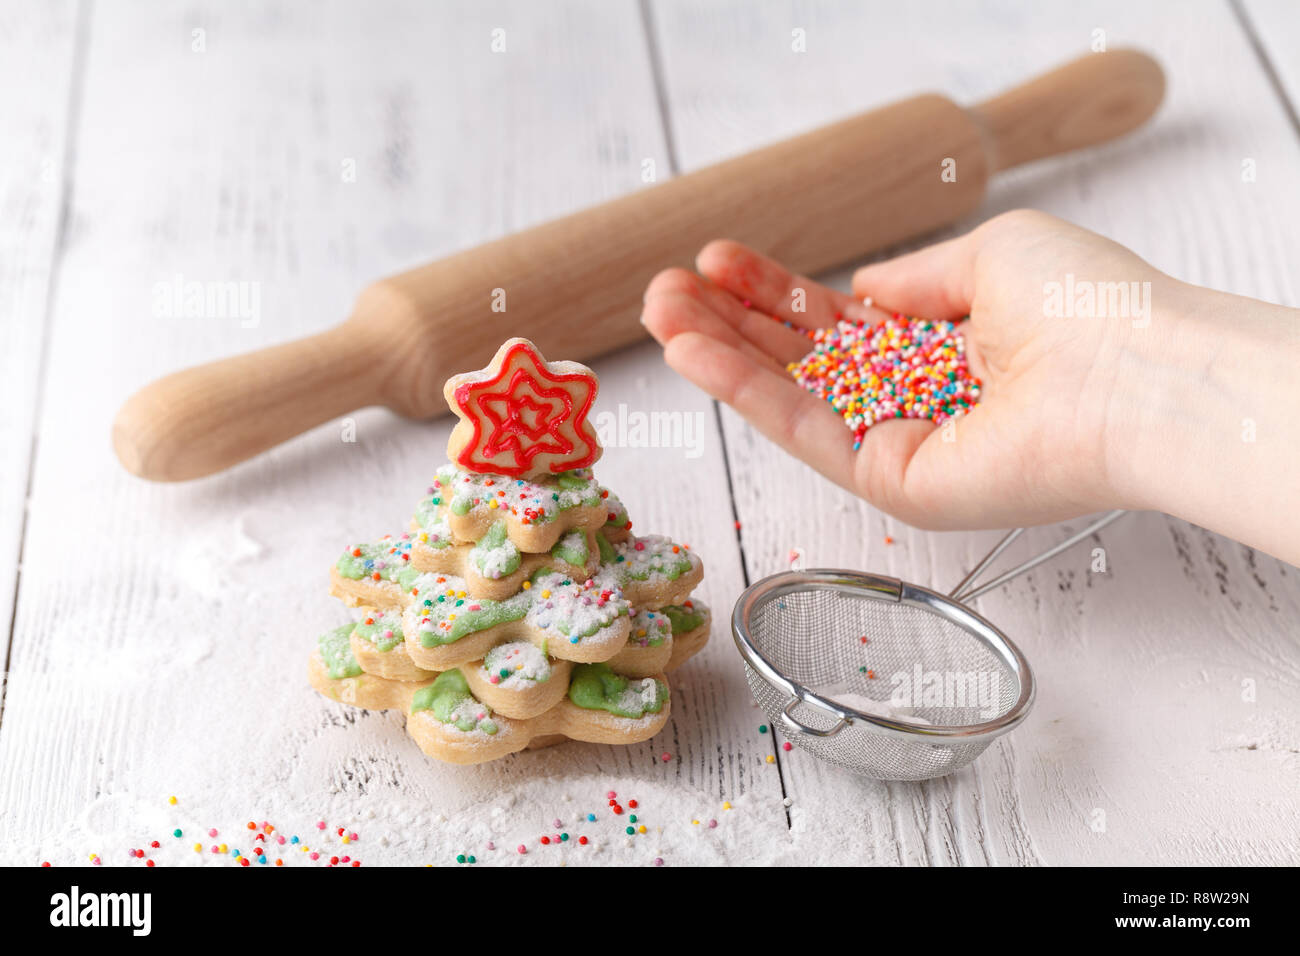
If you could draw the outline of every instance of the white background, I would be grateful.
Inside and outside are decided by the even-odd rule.
[[[450,864],[455,852],[477,852],[483,863],[769,861],[905,864],[1297,863],[1300,780],[1300,570],[1159,513],[1131,516],[1101,534],[1110,572],[1093,574],[1085,547],[977,602],[1028,653],[1041,685],[1032,717],[961,774],[924,784],[877,784],[820,765],[762,733],[725,626],[675,680],[672,723],[652,743],[624,749],[572,744],[469,769],[431,763],[402,732],[400,716],[351,711],[318,698],[305,683],[305,658],[316,634],[346,618],[326,593],[328,568],[344,544],[400,529],[444,453],[448,422],[406,422],[381,409],[356,415],[357,443],[343,444],[336,421],[226,474],[179,486],[152,485],[126,475],[110,453],[109,423],[133,390],[174,368],[298,337],[342,320],[359,289],[376,277],[640,187],[643,158],[668,176],[916,91],[939,90],[970,103],[1088,50],[1095,34],[1156,53],[1168,73],[1168,96],[1155,122],[1118,143],[999,177],[982,209],[954,233],[1008,207],[1037,206],[1109,235],[1180,279],[1297,306],[1300,252],[1300,11],[1282,0],[1164,3],[646,3],[3,3],[0,10],[0,626],[9,671],[0,716],[0,861],[128,864],[127,850],[181,827],[187,836],[151,852],[161,864],[232,861],[187,850],[191,834],[216,826],[233,847],[249,819],[308,834],[319,818],[358,830],[363,861]],[[858,567],[949,586],[997,535],[912,531],[826,483],[667,370],[652,343],[598,361],[602,406],[705,412],[703,456],[610,448],[597,474],[625,500],[638,529],[688,540],[707,563],[703,594],[723,620],[745,582],[784,568],[790,548],[802,548],[810,565]],[[180,274],[188,280],[259,282],[262,322],[156,317],[152,289]],[[488,838],[511,848],[592,809],[592,853],[486,851]],[[602,808],[606,788],[641,797],[648,834],[627,841]],[[1017,547],[1045,547],[1064,531],[1045,527]],[[490,53],[492,29],[505,29],[507,52]],[[807,53],[791,52],[792,29],[806,30]],[[1242,182],[1242,160],[1255,160],[1258,181]]]

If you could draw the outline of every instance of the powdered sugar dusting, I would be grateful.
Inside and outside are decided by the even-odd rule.
[[[553,669],[545,653],[529,641],[515,641],[497,645],[488,652],[482,665],[492,683],[508,688],[528,682],[543,682],[550,679]]]

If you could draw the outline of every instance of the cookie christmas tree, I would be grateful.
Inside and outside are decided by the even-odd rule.
[[[476,763],[570,738],[599,743],[636,743],[653,737],[667,723],[671,702],[666,674],[701,649],[709,636],[710,611],[690,594],[702,578],[702,563],[687,547],[660,536],[637,536],[619,499],[596,482],[591,470],[602,451],[588,419],[599,385],[592,371],[574,362],[546,362],[531,342],[517,337],[503,344],[487,369],[450,378],[443,392],[459,420],[448,443],[449,459],[416,507],[409,531],[347,548],[331,571],[332,594],[357,610],[357,620],[321,635],[309,661],[310,683],[326,697],[365,708],[405,710],[408,731],[428,756],[455,763]]]

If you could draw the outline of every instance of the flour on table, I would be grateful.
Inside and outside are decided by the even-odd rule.
[[[467,799],[443,809],[432,809],[428,800],[382,788],[363,793],[264,791],[247,793],[246,805],[232,804],[230,791],[213,792],[214,805],[199,795],[182,795],[174,807],[157,795],[145,800],[134,794],[101,794],[40,840],[14,841],[0,847],[0,864],[86,865],[90,853],[107,866],[145,866],[145,861],[129,855],[129,849],[142,846],[158,866],[217,867],[241,866],[234,849],[258,865],[260,846],[270,865],[325,866],[334,855],[363,861],[365,866],[406,865],[457,866],[456,855],[475,856],[475,866],[629,866],[742,865],[771,865],[798,860],[780,801],[747,793],[725,797],[703,793],[672,779],[655,780],[617,775],[546,776],[498,790],[490,802]],[[275,824],[267,840],[254,840],[246,821],[265,819]],[[624,812],[616,815],[608,805],[611,790],[625,804]],[[634,814],[647,832],[625,833]],[[228,844],[227,853],[211,853],[212,843]],[[357,838],[344,842],[338,831]],[[304,845],[320,857],[312,860]]]

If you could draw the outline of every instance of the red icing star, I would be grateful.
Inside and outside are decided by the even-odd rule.
[[[600,448],[591,425],[586,420],[599,385],[593,373],[571,362],[562,365],[583,371],[558,371],[543,359],[531,342],[516,338],[502,347],[489,365],[487,378],[475,373],[449,383],[449,397],[454,401],[453,410],[462,418],[452,436],[452,458],[467,471],[501,474],[516,478],[560,472],[591,465],[599,456]]]

